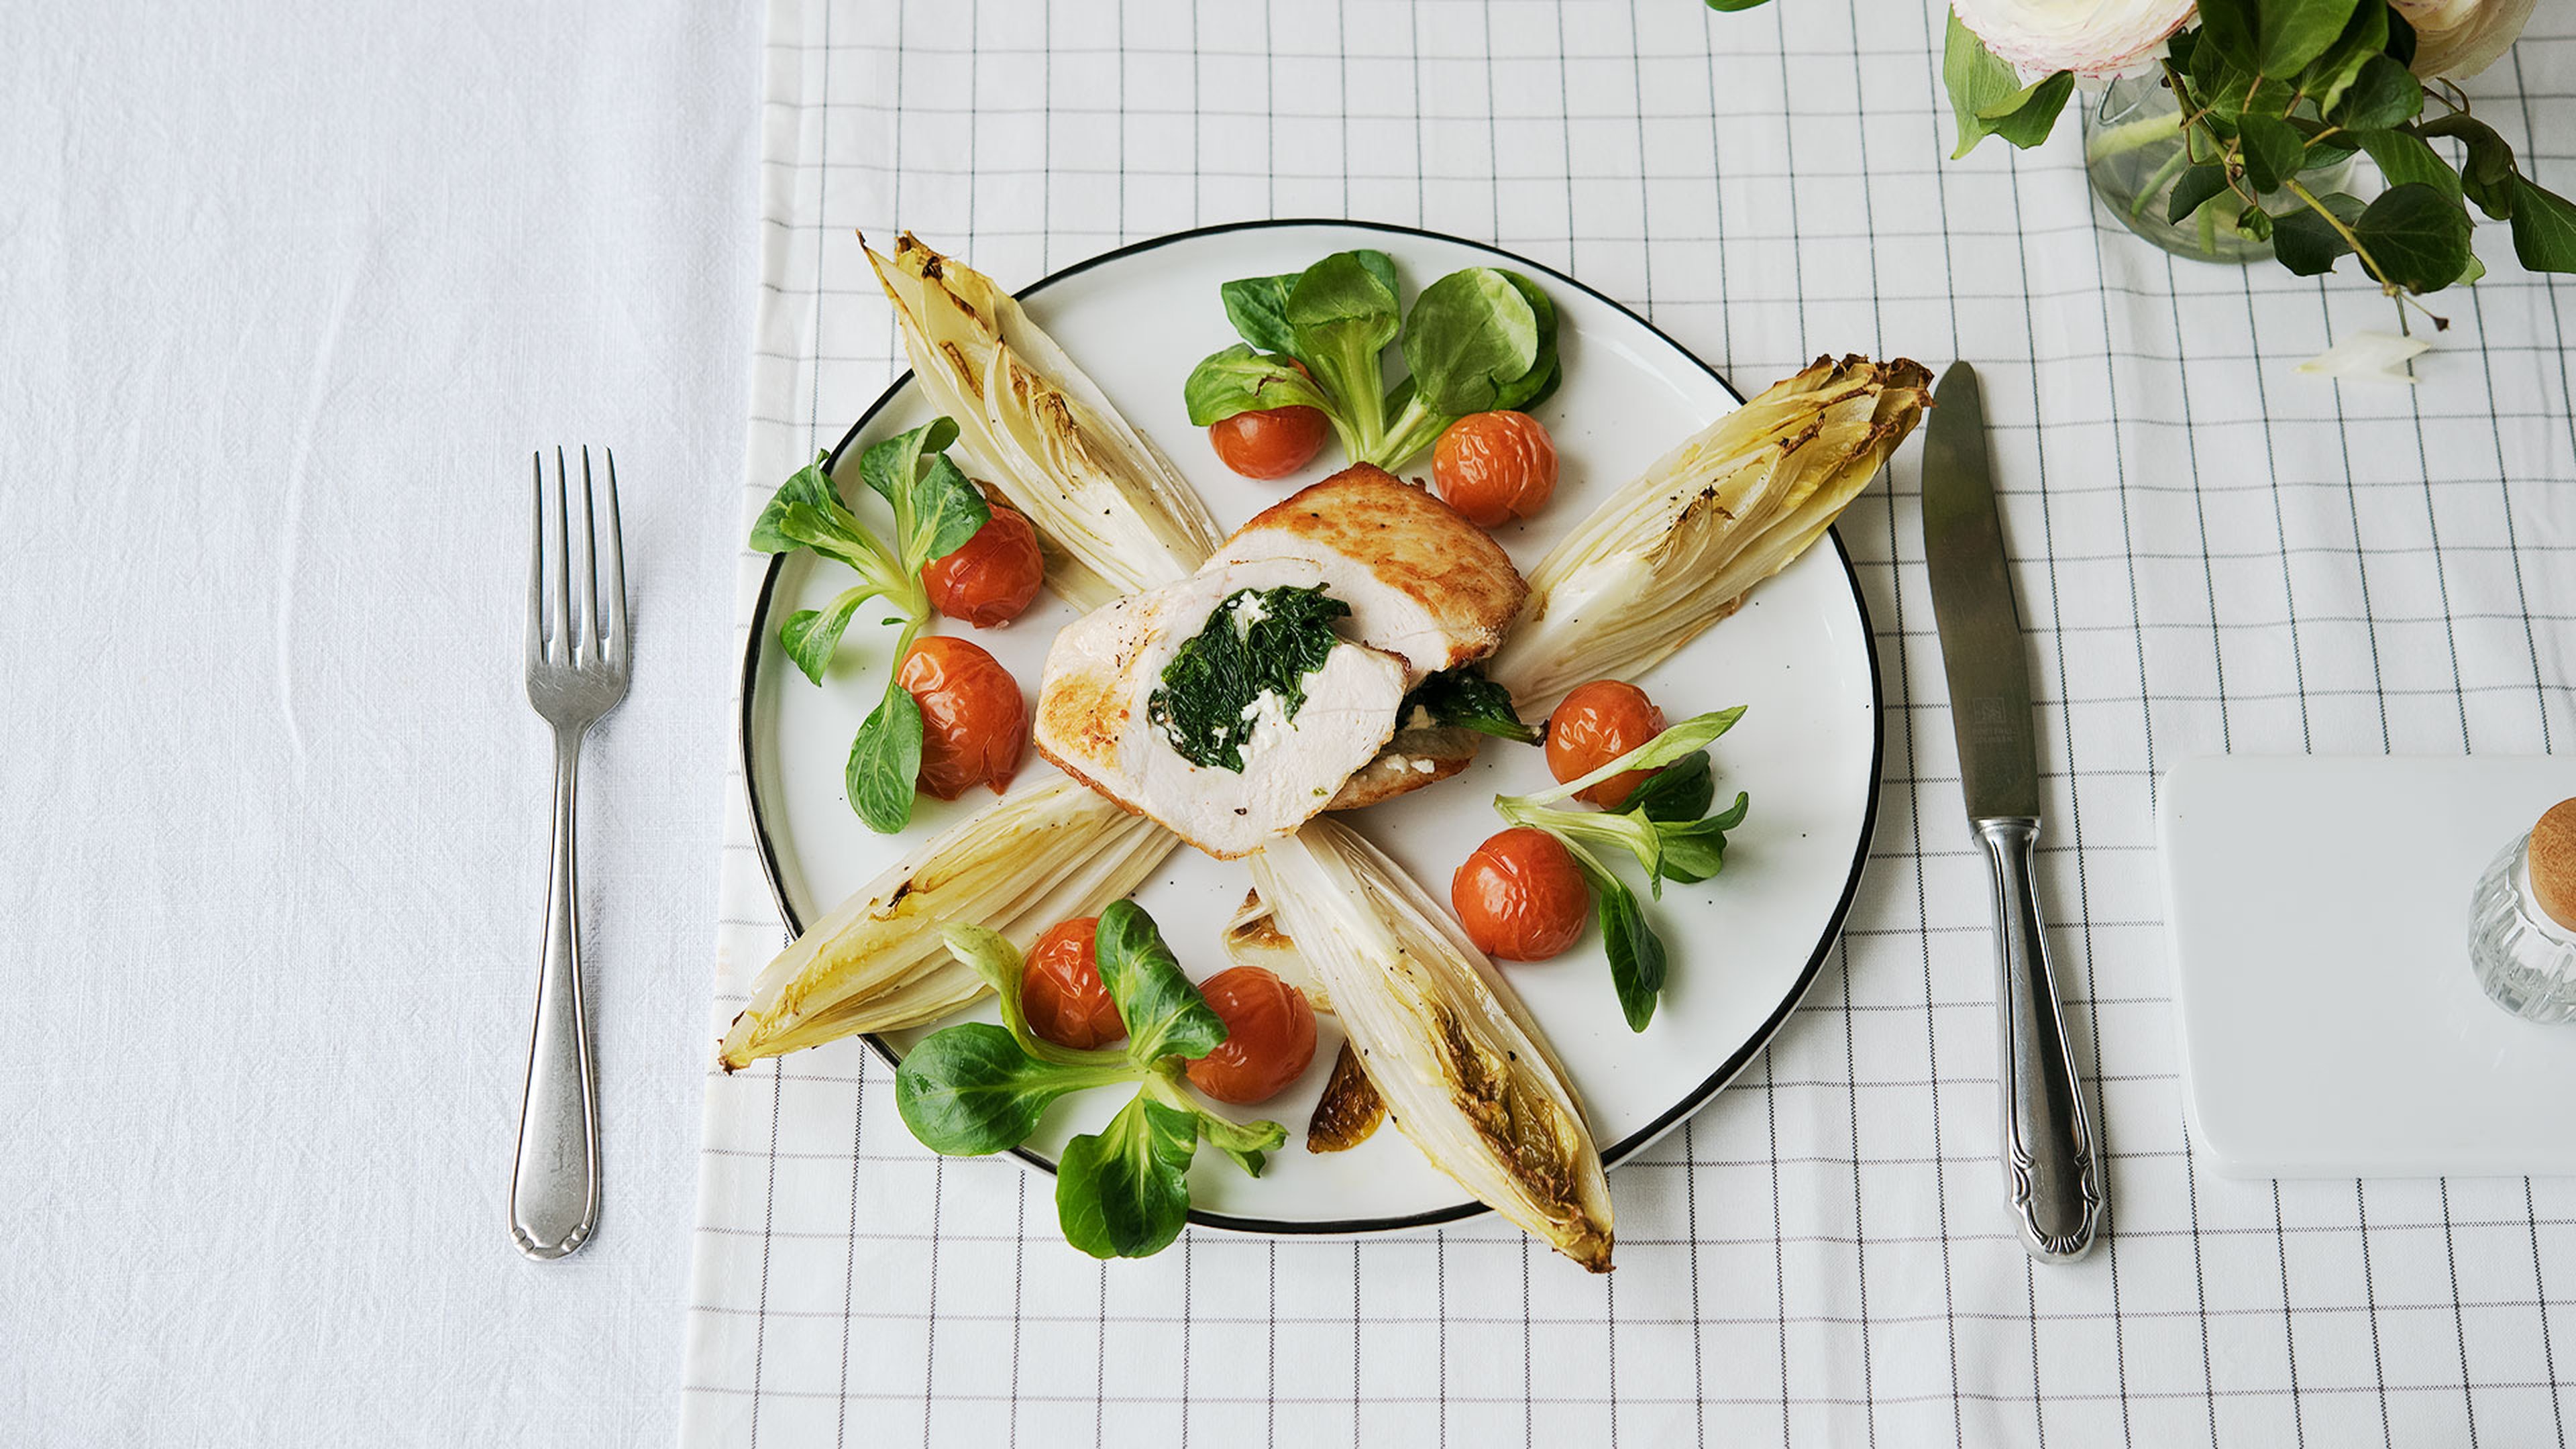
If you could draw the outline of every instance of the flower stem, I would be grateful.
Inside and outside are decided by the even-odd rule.
[[[2285,179],[2284,186],[2321,217],[2343,238],[2375,280],[2392,293],[2398,290],[2362,244],[2356,233],[2293,176]]]
[[[2086,149],[2086,158],[2089,163],[2134,151],[2167,139],[2178,140],[2182,139],[2182,128],[2177,118],[2159,113],[2117,125],[2091,137]]]
[[[2150,201],[2177,176],[2189,163],[2188,148],[2180,148],[2157,169],[2143,185],[2131,202],[2129,213],[2132,220],[2137,219]]]

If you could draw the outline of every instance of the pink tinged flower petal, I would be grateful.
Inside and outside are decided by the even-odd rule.
[[[2089,78],[2121,74],[2154,57],[2168,37],[2194,15],[2195,0],[1954,0],[1958,18],[1996,54],[2031,75],[2067,70]]]
[[[2417,31],[2418,48],[2411,68],[2419,77],[2476,75],[2502,55],[2520,35],[2534,8],[2535,0],[2392,0],[2393,5]]]

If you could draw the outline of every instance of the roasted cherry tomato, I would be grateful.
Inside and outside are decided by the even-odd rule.
[[[991,505],[989,520],[959,548],[925,566],[921,577],[931,601],[940,613],[980,628],[1004,624],[1017,617],[1033,601],[1043,581],[1043,561],[1035,529],[1022,513],[998,503]]]
[[[1187,1062],[1186,1073],[1194,1085],[1214,1099],[1240,1105],[1266,1101],[1297,1079],[1311,1062],[1317,1043],[1313,1010],[1303,995],[1264,967],[1237,966],[1200,983],[1200,991],[1228,1028],[1228,1038],[1206,1056]]]
[[[1237,414],[1209,426],[1211,444],[1224,465],[1241,476],[1265,480],[1287,476],[1305,467],[1320,450],[1330,431],[1330,421],[1320,409],[1300,405]],[[1288,364],[1303,375],[1305,366],[1288,358]]]
[[[1023,965],[1021,1005],[1036,1036],[1062,1046],[1084,1050],[1107,1046],[1128,1035],[1098,969],[1096,954],[1097,917],[1079,917],[1057,923],[1042,934]]]
[[[1663,712],[1637,687],[1617,680],[1597,680],[1576,687],[1551,715],[1546,734],[1546,755],[1551,772],[1560,783],[1572,781],[1649,742],[1666,727]],[[1579,792],[1577,798],[1610,809],[1619,808],[1652,771],[1629,770]]]
[[[1007,787],[1016,770],[1030,730],[1026,705],[1016,679],[983,648],[967,640],[946,635],[920,638],[903,659],[896,681],[916,699],[923,716],[923,741],[919,788],[941,799],[955,799],[975,784],[988,782],[997,795]]]
[[[1481,949],[1500,960],[1542,961],[1563,952],[1581,936],[1591,902],[1588,886],[1567,847],[1545,831],[1526,827],[1505,830],[1488,839],[1459,866],[1452,880],[1453,907],[1467,935]]]
[[[1521,412],[1504,411],[1475,414],[1459,419],[1439,438],[1434,451],[1434,481],[1441,497],[1471,521],[1490,530],[1514,518],[1529,518],[1548,502],[1558,478],[1558,460],[1551,437],[1537,420]]]

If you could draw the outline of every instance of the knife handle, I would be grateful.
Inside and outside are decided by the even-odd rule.
[[[2003,1155],[2012,1202],[2027,1252],[2041,1261],[2074,1261],[2091,1249],[2102,1199],[2095,1140],[2062,1020],[2035,891],[2034,849],[2040,826],[2037,818],[1976,818],[1972,823],[1990,861],[1996,929]]]

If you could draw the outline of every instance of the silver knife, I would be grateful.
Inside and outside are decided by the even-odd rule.
[[[2042,1261],[2073,1261],[2092,1246],[2103,1196],[2095,1139],[2060,1012],[2035,890],[2034,855],[2041,805],[2029,675],[1992,480],[1979,382],[1968,363],[1956,362],[1939,381],[1923,459],[1922,522],[1934,613],[1948,684],[1967,815],[1990,864],[1996,927],[2003,1156],[2011,1199],[2026,1250]]]

